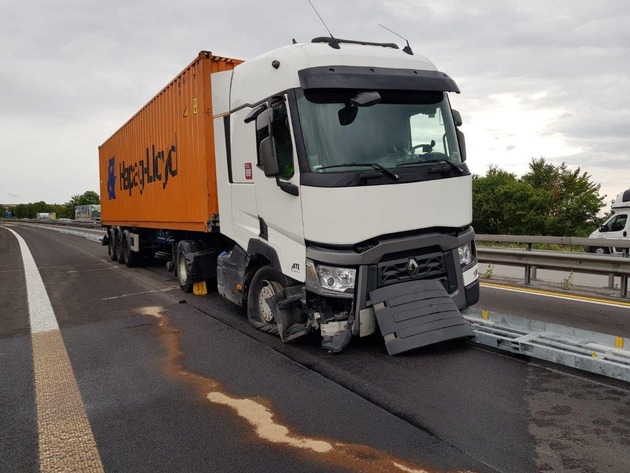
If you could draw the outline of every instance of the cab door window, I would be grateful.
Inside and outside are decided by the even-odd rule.
[[[257,130],[257,149],[260,150],[261,141],[270,136],[272,137],[275,145],[275,150],[280,172],[279,177],[283,179],[289,179],[294,176],[293,144],[286,103],[284,102],[275,103],[272,107],[272,118],[270,127],[264,127]],[[262,167],[260,152],[258,154],[258,165]]]
[[[613,218],[607,223],[603,226],[602,231],[606,232],[621,231],[625,229],[628,217],[628,214],[619,214]]]

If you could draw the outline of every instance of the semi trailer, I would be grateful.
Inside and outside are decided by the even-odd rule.
[[[390,43],[374,43],[323,37],[308,43],[294,43],[246,61],[223,57],[204,51],[105,142],[99,148],[99,160],[102,224],[108,232],[103,240],[111,259],[133,268],[148,258],[162,259],[174,273],[183,291],[202,293],[215,284],[219,294],[245,309],[252,324],[287,341],[319,330],[323,347],[334,353],[343,349],[353,336],[364,337],[380,330],[390,354],[474,334],[460,312],[479,300],[478,268],[472,223],[472,177],[467,165],[461,115],[450,107],[448,93],[460,93],[455,81],[424,57]]]
[[[97,223],[101,221],[101,205],[79,205],[75,206],[75,221],[92,222],[97,222]]]

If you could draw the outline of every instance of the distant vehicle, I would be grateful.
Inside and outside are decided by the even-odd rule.
[[[36,213],[36,219],[41,220],[55,220],[56,218],[56,213],[52,212],[54,213]]]
[[[75,220],[84,222],[88,221],[95,222],[101,222],[101,205],[81,205],[75,207]]]
[[[615,200],[612,207],[614,214],[609,219],[604,222],[600,228],[592,233],[588,238],[621,239],[628,239],[630,220],[630,189],[619,194]],[[592,246],[587,248],[588,252],[599,254],[622,253],[622,249],[613,247]]]
[[[72,222],[73,220],[74,219],[66,218],[61,218],[57,220],[60,222]]]

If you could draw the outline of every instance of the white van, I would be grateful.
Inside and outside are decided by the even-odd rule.
[[[619,194],[612,205],[612,209],[614,213],[609,219],[604,222],[600,228],[592,233],[588,238],[623,239],[627,238],[630,231],[630,189]],[[587,248],[588,252],[601,254],[618,253],[622,253],[621,248],[608,247],[592,246]]]

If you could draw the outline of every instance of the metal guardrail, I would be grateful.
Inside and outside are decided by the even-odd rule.
[[[630,248],[630,239],[615,239],[572,237],[537,236],[517,235],[499,235],[477,234],[475,238],[477,241],[486,242],[513,243],[527,245],[530,247],[534,244],[559,245],[564,246],[589,247],[605,247]]]
[[[477,246],[478,260],[482,263],[524,267],[525,271],[524,280],[526,285],[531,284],[532,272],[535,268],[558,270],[562,270],[592,274],[615,275],[621,277],[620,292],[621,297],[626,297],[628,293],[628,278],[630,274],[630,258],[628,258],[628,249],[630,249],[630,240],[618,239],[599,239],[564,237],[522,236],[502,235],[476,235],[477,241],[522,244],[526,248],[494,248]],[[533,244],[546,244],[585,247],[613,247],[623,249],[623,256],[590,254],[582,252],[573,252],[532,250]]]
[[[98,230],[102,228],[100,223],[84,221],[78,221],[74,220],[70,221],[50,220],[26,219],[12,219],[0,218],[0,223],[27,223],[43,225],[49,225],[65,227],[73,227],[94,229]]]
[[[472,309],[463,315],[471,325],[475,334],[472,342],[560,364],[630,382],[630,349],[625,347],[627,341],[622,337],[583,330],[565,326],[503,314]]]

